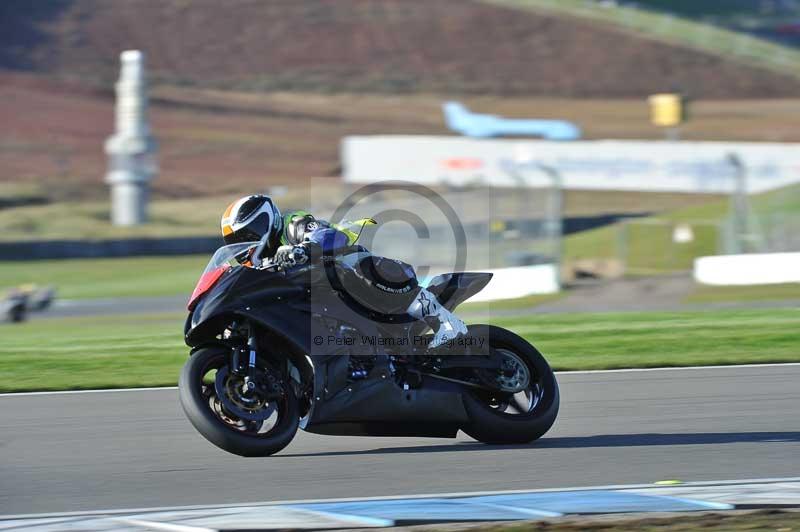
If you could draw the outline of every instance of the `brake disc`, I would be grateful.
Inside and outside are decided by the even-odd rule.
[[[495,377],[495,383],[502,392],[517,393],[527,389],[530,384],[530,373],[528,368],[524,361],[517,355],[509,351],[503,350],[498,350],[502,357],[500,373]]]
[[[247,393],[243,392],[245,382],[244,377],[230,376],[227,366],[217,370],[215,382],[216,394],[225,410],[238,418],[249,421],[263,421],[269,418],[276,410],[276,404],[265,397],[258,385]]]

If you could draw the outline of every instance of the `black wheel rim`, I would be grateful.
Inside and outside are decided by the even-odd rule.
[[[234,403],[242,405],[241,397],[230,397],[221,398],[218,394],[217,378],[219,372],[224,374],[226,380],[221,388],[230,392],[234,390],[236,386],[228,381],[233,378],[227,371],[227,357],[223,352],[212,358],[203,366],[199,379],[194,385],[199,386],[203,402],[218,421],[228,428],[242,434],[253,437],[262,438],[270,437],[288,415],[288,402],[285,396],[277,400],[266,401],[260,400],[251,405],[255,407],[253,413],[263,409],[269,415],[248,416],[252,419],[246,419],[242,416],[238,416],[224,405]]]
[[[503,369],[491,375],[493,382],[500,390],[496,391],[476,390],[472,394],[498,415],[517,417],[526,417],[536,415],[543,402],[545,395],[545,387],[540,374],[531,362],[509,349],[502,347],[493,348],[493,352],[501,356]],[[483,375],[482,380],[486,382],[487,376]]]

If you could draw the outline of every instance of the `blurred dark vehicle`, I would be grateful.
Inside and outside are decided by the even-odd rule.
[[[40,312],[49,308],[52,304],[55,298],[56,291],[54,287],[50,286],[39,288],[38,286],[29,284],[14,288],[8,291],[5,297],[0,303],[0,321],[15,322],[23,322],[27,317],[28,312]]]
[[[27,310],[36,312],[45,310],[51,306],[55,296],[55,288],[51,286],[40,288],[34,285],[23,286],[22,289],[27,295]]]
[[[28,296],[22,291],[18,289],[12,289],[7,293],[6,297],[0,304],[0,313],[4,321],[17,323],[25,320],[27,316],[27,310]]]

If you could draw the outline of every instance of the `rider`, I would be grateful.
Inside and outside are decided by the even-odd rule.
[[[424,320],[431,325],[435,333],[429,347],[436,347],[468,331],[465,323],[439,303],[435,295],[418,285],[413,269],[401,261],[374,256],[362,248],[352,248],[358,235],[348,229],[314,217],[311,213],[304,211],[294,211],[283,216],[271,198],[265,195],[250,195],[239,199],[228,206],[221,219],[222,234],[226,244],[261,241],[264,246],[261,255],[272,258],[272,263],[284,268],[341,253],[340,261],[348,264],[358,280],[372,296],[364,298],[374,300],[376,296],[383,301],[403,301],[403,311],[416,319]],[[376,222],[366,219],[363,224]]]

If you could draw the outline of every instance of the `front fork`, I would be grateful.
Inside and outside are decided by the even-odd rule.
[[[258,349],[256,330],[252,327],[247,327],[247,342],[246,347],[234,347],[232,350],[231,365],[230,363],[231,371],[243,377],[243,388],[242,392],[246,393],[251,392],[256,388],[256,365]],[[233,322],[228,329],[231,333],[229,337],[239,332],[241,328],[237,322]]]
[[[257,352],[257,342],[256,335],[252,327],[249,330],[247,347],[248,351],[248,359],[247,374],[244,378],[244,385],[248,392],[252,392],[255,387],[255,377]]]
[[[268,396],[280,397],[283,393],[284,374],[265,359],[262,359],[262,367],[258,368],[257,364],[259,348],[257,329],[248,325],[242,326],[234,322],[229,330],[236,332],[241,331],[240,338],[247,336],[246,346],[234,347],[232,351],[230,368],[232,372],[242,378],[241,394],[250,395],[258,388]]]

